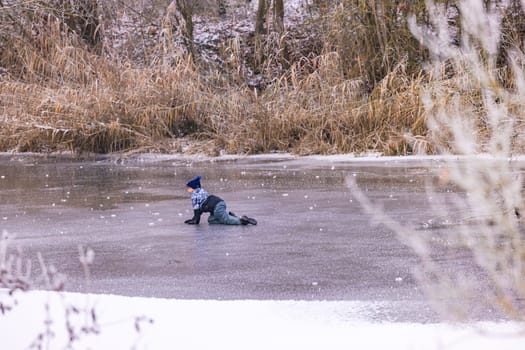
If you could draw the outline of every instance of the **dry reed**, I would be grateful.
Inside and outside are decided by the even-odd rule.
[[[162,59],[162,55],[175,56],[170,52],[151,45],[149,64],[136,63],[113,54],[101,55],[88,46],[74,33],[66,31],[58,18],[49,17],[39,32],[31,37],[7,36],[0,45],[10,49],[2,51],[0,65],[9,69],[0,82],[0,151],[41,152],[63,151],[104,153],[137,150],[172,152],[185,150],[179,141],[188,139],[204,148],[192,150],[214,154],[224,151],[229,153],[294,152],[299,154],[365,152],[371,151],[398,154],[417,152],[422,148],[433,151],[426,138],[425,115],[417,93],[427,78],[411,69],[412,62],[394,59],[384,75],[370,85],[367,75],[350,73],[344,50],[327,50],[319,55],[307,56],[295,51],[287,34],[281,37],[270,36],[260,43],[259,64],[266,77],[276,73],[271,83],[263,90],[248,88],[245,84],[246,76],[241,68],[242,59],[238,42],[234,41],[222,51],[230,58],[222,71],[205,72],[190,58],[179,57],[174,63]]]

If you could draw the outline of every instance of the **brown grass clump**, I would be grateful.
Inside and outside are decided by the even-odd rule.
[[[411,152],[403,134],[424,135],[424,120],[417,92],[419,80],[408,79],[402,65],[383,80],[368,97],[362,95],[362,81],[341,76],[338,55],[334,53],[325,55],[297,64],[272,87],[261,93],[253,90],[229,85],[219,88],[202,79],[197,69],[190,60],[180,62],[174,67],[139,68],[106,59],[77,48],[65,49],[59,45],[50,45],[48,53],[53,59],[45,60],[36,52],[26,51],[24,58],[27,69],[22,72],[24,79],[6,79],[0,82],[2,98],[1,102],[4,118],[0,121],[1,149],[25,152],[58,151],[92,152],[103,153],[137,149],[171,151],[170,146],[162,142],[165,138],[175,138],[191,135],[199,139],[215,140],[206,152],[217,153],[221,148],[230,153],[255,153],[277,151],[291,151],[299,154],[357,152],[376,150],[394,154]],[[46,76],[47,82],[34,81]]]
[[[55,88],[34,84],[11,82],[2,82],[3,106],[5,115],[12,116],[1,121],[2,147],[14,147],[19,151],[39,151],[64,149],[102,153],[127,150],[139,147],[154,147],[156,140],[170,136],[179,136],[197,126],[197,121],[189,119],[198,114],[196,110],[195,97],[191,95],[192,72],[187,70],[174,70],[167,72],[156,70],[140,70],[129,68],[118,71],[103,61],[99,67],[99,78],[83,84],[70,84],[66,87]],[[181,84],[173,84],[174,80],[190,82],[181,90]]]
[[[43,151],[106,152],[142,151],[229,153],[292,152],[299,154],[311,154],[379,152],[387,155],[446,151],[447,133],[428,135],[425,112],[420,99],[420,90],[426,90],[432,80],[421,64],[428,54],[408,29],[407,14],[414,14],[418,21],[428,23],[428,13],[422,2],[372,2],[364,0],[341,0],[331,7],[319,7],[306,22],[283,33],[269,32],[265,35],[230,38],[217,48],[218,66],[184,53],[163,33],[167,22],[158,18],[156,26],[148,19],[125,40],[124,35],[97,36],[97,45],[81,29],[83,23],[69,24],[68,13],[36,6],[23,9],[22,23],[32,23],[32,31],[12,21],[0,11],[0,92],[0,151]],[[449,96],[461,96],[467,106],[483,117],[479,89],[462,83],[464,75],[460,67],[449,67],[445,61],[439,86],[454,93],[440,93],[441,103],[446,104]],[[517,30],[523,25],[508,9],[502,27],[511,29],[501,36],[503,47],[516,43]],[[454,46],[461,21],[452,1],[441,3],[451,26],[450,44]],[[506,70],[503,57],[498,57],[499,78],[504,86],[512,86],[513,77]],[[99,18],[114,18],[104,24],[119,23],[129,30],[134,27],[118,18],[119,9],[113,8]],[[481,116],[477,124],[480,137],[489,129]],[[149,8],[150,13],[162,13],[158,8]]]
[[[22,68],[0,82],[2,117],[0,121],[0,149],[30,152],[66,150],[103,153],[127,150],[140,147],[155,148],[156,142],[163,137],[175,137],[197,128],[197,122],[190,119],[199,114],[196,110],[197,91],[203,90],[199,87],[199,78],[191,62],[182,62],[172,69],[158,67],[142,69],[99,56],[77,42],[75,36],[64,34],[55,26],[44,36],[45,40],[36,39],[31,43],[20,43],[1,58]],[[16,58],[10,55],[17,52]]]
[[[425,118],[418,92],[425,83],[425,75],[413,71],[412,62],[394,59],[384,71],[374,73],[374,83],[361,69],[350,72],[345,50],[332,50],[327,43],[322,54],[306,56],[295,50],[287,33],[280,37],[269,35],[258,42],[252,64],[261,63],[260,69],[268,80],[264,89],[253,89],[247,85],[239,41],[234,40],[222,52],[225,64],[220,70],[205,71],[198,61],[186,55],[173,54],[162,40],[150,47],[151,56],[136,62],[116,54],[109,48],[93,47],[74,31],[67,29],[59,17],[48,16],[37,32],[30,34],[1,36],[0,46],[6,48],[0,54],[0,67],[7,67],[0,81],[0,151],[41,152],[67,151],[100,153],[134,151],[186,151],[185,143],[201,145],[190,150],[216,154],[224,151],[230,153],[292,152],[300,154],[325,154],[374,151],[389,154],[402,154],[433,150],[426,139]],[[346,4],[345,11],[354,7]],[[329,38],[332,29],[325,31]],[[275,76],[270,82],[272,71]]]
[[[318,57],[308,63],[309,68],[313,67],[313,72],[308,74],[302,72],[303,67],[298,64],[292,67],[289,76],[283,78],[273,87],[260,96],[247,93],[238,93],[227,99],[230,117],[228,127],[224,121],[214,124],[214,132],[228,151],[253,153],[277,151],[291,151],[300,154],[327,154],[353,152],[382,151],[391,154],[409,153],[414,151],[405,136],[412,135],[420,137],[425,134],[425,123],[421,103],[417,93],[423,77],[408,78],[402,64],[381,82],[368,97],[362,94],[363,82],[357,79],[345,79],[340,73],[340,60],[336,52]],[[246,105],[253,107],[247,110]]]

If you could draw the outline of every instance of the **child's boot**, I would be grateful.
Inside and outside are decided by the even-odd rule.
[[[250,218],[244,215],[243,215],[240,219],[242,225],[249,225],[247,224],[257,225],[257,221],[253,218]]]

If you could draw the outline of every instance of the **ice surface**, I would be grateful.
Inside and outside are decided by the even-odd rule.
[[[432,222],[421,234],[433,234],[450,227],[430,210],[424,184],[445,159],[420,157],[360,158],[345,155],[326,157],[298,157],[280,154],[249,157],[224,157],[218,158],[142,155],[123,160],[107,159],[84,161],[12,155],[0,156],[1,228],[16,236],[15,249],[20,249],[26,258],[34,258],[37,252],[68,276],[67,291],[101,294],[88,298],[98,311],[102,334],[83,348],[105,349],[112,341],[127,350],[137,340],[137,348],[159,349],[166,348],[270,348],[446,349],[487,349],[492,348],[511,349],[523,339],[512,337],[486,337],[469,327],[430,323],[436,320],[410,272],[418,262],[409,249],[396,240],[392,232],[371,223],[345,186],[346,177],[353,177],[373,200],[381,202],[391,215],[414,228]],[[213,227],[204,223],[197,228],[182,223],[191,213],[184,182],[196,174],[204,174],[206,187],[226,199],[230,210],[258,218],[260,225],[247,227]],[[44,328],[42,303],[49,296],[35,292],[19,297],[19,304],[14,311],[0,318],[0,334],[14,334],[5,349],[23,349]],[[90,284],[85,283],[78,261],[78,244],[95,251]],[[143,333],[135,334],[134,319],[144,315],[156,319],[153,325],[144,324]],[[495,321],[500,318],[483,309],[475,320]],[[514,325],[493,322],[473,325],[489,325],[490,330],[504,330]],[[469,268],[461,255],[450,260],[454,267]],[[83,306],[87,297],[81,294],[65,294]],[[445,191],[434,194],[434,199],[445,198],[451,193]],[[64,313],[62,300],[55,315],[56,320]],[[55,348],[65,348],[63,342]]]

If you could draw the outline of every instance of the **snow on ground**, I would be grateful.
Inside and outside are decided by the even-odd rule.
[[[100,334],[84,336],[72,345],[74,349],[296,349],[306,350],[311,349],[445,349],[508,350],[525,348],[525,334],[518,324],[508,322],[496,323],[479,323],[466,325],[377,322],[367,321],[362,312],[370,303],[355,301],[269,301],[248,300],[228,301],[202,300],[176,300],[105,295],[92,295],[34,291],[16,294],[18,303],[12,311],[0,316],[1,349],[26,349],[45,328],[46,313],[44,305],[49,304],[50,327],[55,336],[49,343],[45,341],[41,343],[43,349],[64,349],[67,342],[67,335],[64,316],[67,305],[73,305],[78,309],[95,307]],[[91,319],[90,313],[76,314],[72,324],[79,327]],[[140,333],[135,328],[136,320],[140,320]],[[5,302],[7,297],[5,291],[0,300]],[[151,318],[153,323],[146,322]]]

